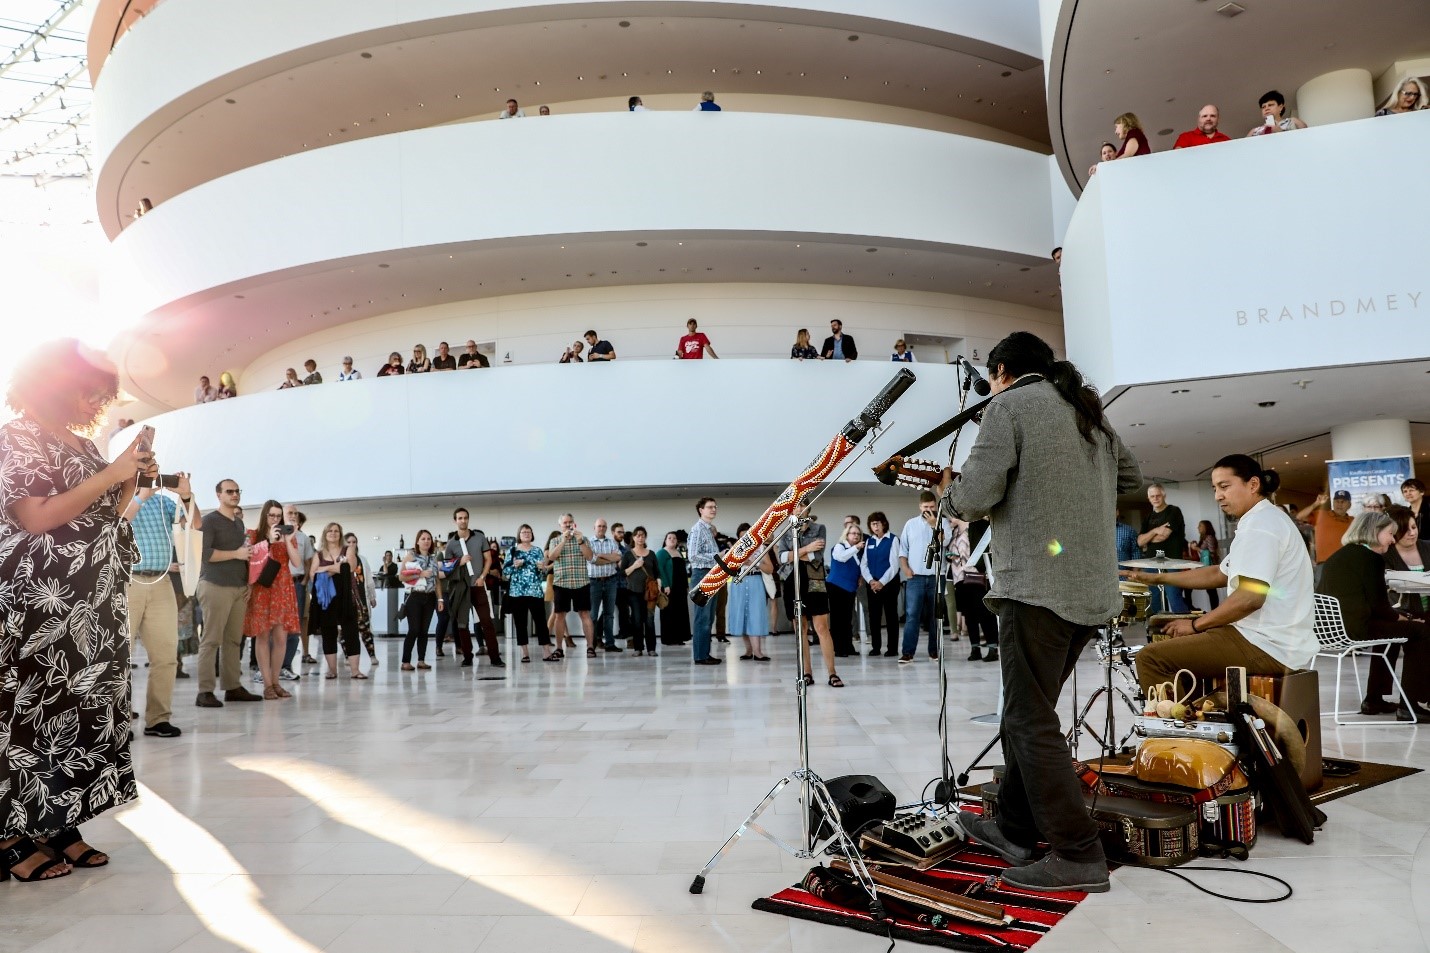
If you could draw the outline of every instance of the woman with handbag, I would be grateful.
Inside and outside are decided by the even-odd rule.
[[[432,533],[425,529],[420,529],[414,538],[414,547],[406,555],[398,576],[408,590],[402,611],[408,626],[402,649],[401,671],[413,671],[412,656],[414,645],[417,651],[416,669],[428,670],[432,667],[426,662],[428,631],[438,606],[443,605],[442,581]]]
[[[766,549],[759,562],[743,579],[731,582],[727,587],[729,594],[727,613],[728,634],[743,637],[746,652],[740,656],[740,660],[770,661],[764,650],[764,640],[769,634],[769,615],[765,573],[773,573],[774,567],[770,553]],[[737,530],[736,539],[742,538],[750,527],[750,523],[741,523]]]
[[[623,552],[619,568],[624,577],[629,596],[631,630],[628,636],[628,646],[638,658],[645,654],[656,657],[656,635],[651,611],[662,595],[657,554],[649,548],[647,530],[642,526],[636,526],[630,535],[631,546]]]
[[[321,544],[310,562],[309,576],[313,581],[313,603],[311,611],[314,625],[320,633],[327,666],[325,678],[331,680],[337,678],[337,648],[340,631],[351,678],[361,680],[369,678],[360,669],[361,652],[354,609],[352,580],[357,564],[355,552],[344,544],[342,526],[335,522],[331,522],[324,527]]]
[[[280,684],[279,672],[287,645],[287,633],[299,631],[296,594],[289,565],[300,557],[292,527],[285,535],[282,503],[269,499],[259,510],[258,524],[250,533],[250,590],[244,621],[244,636],[254,639],[254,652],[264,685],[264,700],[276,700],[292,696]]]
[[[824,552],[827,542],[826,528],[815,520],[806,503],[796,507],[796,518],[808,517],[811,521],[799,532],[796,549],[792,549],[789,533],[781,533],[777,546],[780,564],[791,568],[786,598],[788,614],[794,618],[793,600],[798,598],[802,605],[803,632],[796,633],[804,662],[806,686],[814,683],[809,651],[811,629],[817,637],[825,664],[829,687],[841,688],[845,685],[836,670],[834,645],[829,626],[830,603],[827,584],[827,573]]]
[[[664,596],[665,604],[660,606],[660,641],[667,646],[683,645],[691,640],[691,633],[687,594],[689,587],[689,578],[686,559],[682,553],[679,535],[673,531],[666,534],[663,548],[655,553],[660,584],[660,596]]]
[[[543,550],[534,544],[534,529],[528,524],[522,524],[518,529],[516,544],[508,551],[502,563],[502,569],[508,580],[508,591],[504,602],[507,612],[512,618],[518,646],[521,650],[523,663],[530,663],[528,618],[542,652],[542,662],[554,662],[563,659],[565,653],[553,650],[545,607],[545,571],[548,567]]]

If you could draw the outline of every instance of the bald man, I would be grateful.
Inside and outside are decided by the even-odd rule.
[[[1172,148],[1181,149],[1221,142],[1229,141],[1229,137],[1218,130],[1219,118],[1219,110],[1215,105],[1207,104],[1199,111],[1197,128],[1181,133]]]

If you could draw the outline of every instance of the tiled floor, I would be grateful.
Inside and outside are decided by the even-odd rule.
[[[112,866],[44,885],[0,884],[0,951],[163,951],[525,953],[764,951],[771,953],[882,953],[888,941],[750,910],[751,900],[795,881],[805,866],[753,834],[736,846],[698,897],[687,892],[691,876],[781,774],[796,766],[791,636],[773,640],[775,661],[694,668],[677,648],[656,659],[622,656],[511,666],[503,673],[441,664],[431,673],[400,673],[393,641],[370,682],[305,678],[291,701],[195,709],[191,681],[181,682],[175,720],[186,732],[180,740],[135,739],[143,799],[86,827],[87,838],[114,853]],[[1430,929],[1430,775],[1422,774],[1328,804],[1329,824],[1310,847],[1273,835],[1263,839],[1246,867],[1286,877],[1296,888],[1292,901],[1267,905],[1234,904],[1210,897],[1159,871],[1122,869],[1110,893],[1092,897],[1036,947],[1038,951],[1234,951],[1426,950]],[[828,779],[846,773],[872,773],[910,801],[938,771],[936,669],[928,660],[900,667],[890,658],[860,658],[840,665],[849,688],[811,688],[811,766]],[[964,767],[995,731],[968,720],[997,706],[997,665],[966,662],[959,644],[949,651],[953,764]],[[1333,727],[1325,721],[1325,754],[1430,765],[1430,731],[1402,728]],[[1205,872],[1200,880],[1223,891],[1265,897],[1268,887],[1250,878]],[[797,839],[797,801],[787,793],[776,805],[772,827]],[[1080,671],[1084,690],[1098,674],[1087,662]]]

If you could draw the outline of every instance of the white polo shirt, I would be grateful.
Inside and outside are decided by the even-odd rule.
[[[1312,565],[1301,535],[1286,513],[1264,498],[1240,518],[1234,539],[1219,567],[1228,580],[1227,595],[1237,589],[1240,576],[1263,581],[1271,585],[1265,602],[1260,608],[1234,623],[1234,627],[1250,642],[1289,668],[1309,668],[1319,647],[1313,629],[1314,590]]]

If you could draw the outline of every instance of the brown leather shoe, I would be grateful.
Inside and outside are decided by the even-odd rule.
[[[241,686],[225,691],[224,696],[224,701],[228,702],[253,701],[263,701],[263,696],[254,693]]]
[[[196,706],[200,707],[213,708],[223,707],[223,702],[218,699],[213,692],[200,692],[196,698]]]

